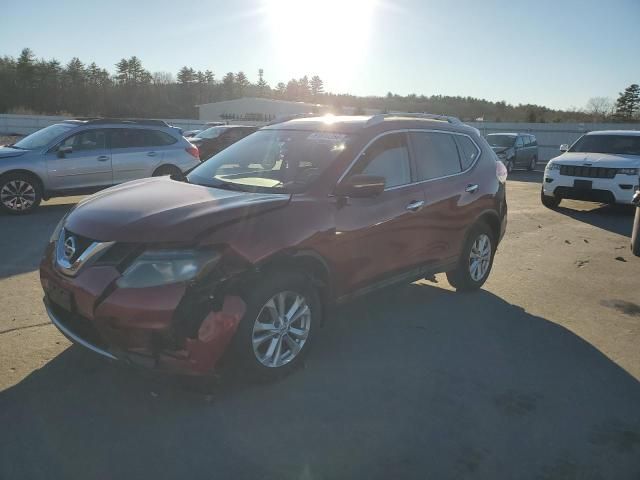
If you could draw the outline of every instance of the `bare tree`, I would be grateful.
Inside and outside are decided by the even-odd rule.
[[[614,103],[611,98],[607,97],[593,97],[588,100],[585,109],[587,113],[593,116],[595,120],[603,120],[612,115],[614,108]]]

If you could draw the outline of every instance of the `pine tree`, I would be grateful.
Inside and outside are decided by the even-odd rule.
[[[232,72],[228,72],[223,78],[222,83],[222,89],[224,93],[226,99],[230,99],[234,97],[235,87],[235,77]]]
[[[235,80],[237,92],[238,96],[241,97],[243,96],[245,90],[250,84],[247,77],[246,76],[243,71],[239,71],[235,76]]]
[[[324,91],[323,81],[321,79],[318,75],[314,75],[311,79],[310,83],[311,89],[311,94],[314,100],[317,100],[318,98]]]
[[[640,86],[637,84],[632,84],[619,94],[619,97],[616,102],[615,117],[620,120],[625,120],[627,121],[632,119],[636,113],[640,111]]]
[[[280,82],[276,85],[275,94],[277,98],[284,98],[287,88],[287,87],[284,82]]]
[[[264,79],[264,72],[262,68],[261,67],[258,71],[258,80],[257,84],[259,96],[262,97],[264,96],[267,88],[268,88],[268,84],[267,83]]]
[[[195,73],[194,69],[186,66],[182,67],[177,76],[178,83],[185,85],[193,83],[195,79]]]
[[[311,88],[307,74],[298,80],[298,100],[307,101],[311,93]]]
[[[124,84],[129,82],[129,68],[128,59],[122,58],[116,65],[116,75],[115,77],[118,84]]]

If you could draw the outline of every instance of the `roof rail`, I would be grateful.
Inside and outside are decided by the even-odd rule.
[[[167,122],[163,120],[147,119],[136,119],[114,118],[89,117],[81,118],[74,119],[78,121],[83,121],[87,124],[123,124],[146,125],[161,126],[166,127],[170,126]]]
[[[434,120],[441,121],[445,121],[452,124],[462,124],[461,120],[457,117],[442,115],[426,113],[397,112],[396,112],[392,113],[378,114],[371,117],[367,122],[366,126],[371,126],[383,122],[387,118],[399,117],[406,118],[414,118]]]

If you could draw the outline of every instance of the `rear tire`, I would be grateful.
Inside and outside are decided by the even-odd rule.
[[[244,289],[242,296],[246,304],[246,310],[224,359],[225,369],[236,374],[247,375],[256,380],[273,380],[283,377],[302,363],[310,347],[315,331],[320,326],[321,316],[321,302],[317,291],[308,277],[301,273],[284,271],[271,274]]]
[[[184,178],[183,172],[177,167],[173,165],[163,165],[155,170],[152,175],[153,177],[164,176],[170,176],[176,179],[180,179]]]
[[[14,215],[22,215],[32,213],[39,205],[42,199],[42,188],[38,179],[32,175],[25,173],[10,173],[0,177],[0,209],[5,212]]]
[[[491,271],[496,247],[496,240],[495,235],[489,226],[484,223],[478,223],[472,229],[467,237],[456,269],[446,273],[448,281],[456,290],[461,292],[468,291],[474,291],[480,289],[487,279]]]
[[[550,209],[556,209],[559,205],[562,199],[554,195],[549,196],[544,194],[544,190],[541,190],[541,203],[546,207]]]
[[[531,160],[527,168],[529,172],[535,170],[535,168],[537,164],[537,157],[534,156]]]

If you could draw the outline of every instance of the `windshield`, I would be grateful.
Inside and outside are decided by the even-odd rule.
[[[76,125],[70,124],[55,124],[44,128],[30,135],[29,135],[13,145],[16,148],[31,150],[42,148],[47,145],[58,136],[76,127]]]
[[[208,139],[212,139],[216,138],[226,130],[228,128],[224,127],[217,126],[215,127],[208,128],[205,130],[203,130],[196,134],[195,137],[200,138]]]
[[[516,137],[511,135],[503,135],[489,134],[486,138],[490,146],[494,147],[511,147],[515,144]]]
[[[322,173],[337,157],[345,148],[350,136],[341,133],[304,131],[276,130],[262,130],[243,139],[217,154],[192,171],[188,178],[189,182],[216,187],[226,186],[241,189],[252,190],[301,191]]]
[[[597,153],[627,155],[640,155],[640,136],[624,135],[584,135],[569,149],[570,152]]]

